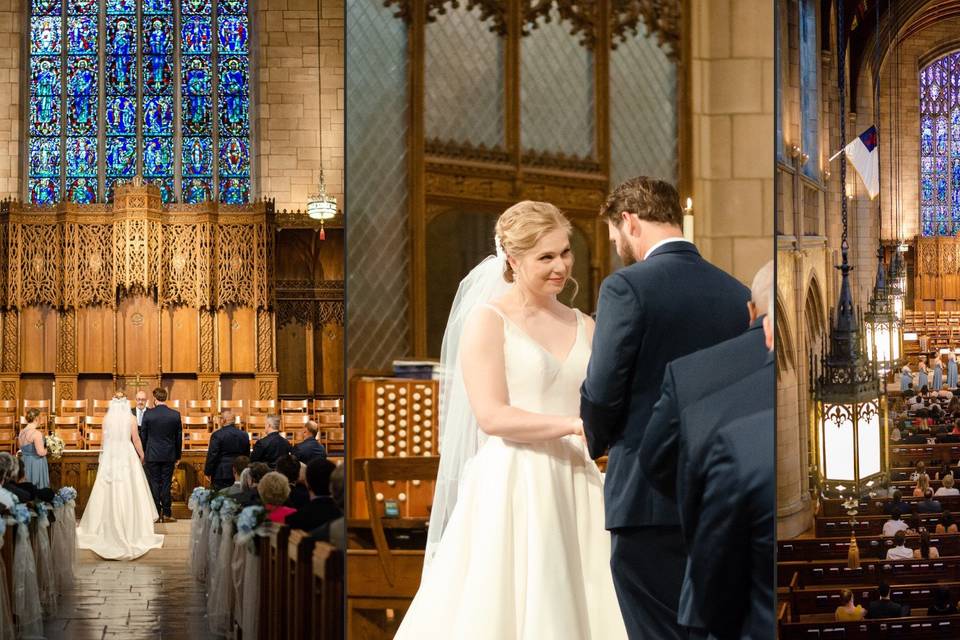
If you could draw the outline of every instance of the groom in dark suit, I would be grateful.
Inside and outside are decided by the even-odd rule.
[[[144,466],[155,504],[160,515],[159,522],[174,521],[171,509],[171,484],[174,470],[181,457],[182,443],[182,426],[180,413],[166,406],[167,393],[165,389],[158,387],[152,391],[156,407],[145,412],[142,419],[140,432],[144,454]]]
[[[651,485],[641,469],[639,451],[654,404],[658,401],[666,363],[682,356],[732,338],[742,333],[749,323],[747,308],[749,289],[702,258],[694,245],[682,238],[682,213],[678,195],[672,184],[640,176],[621,184],[611,193],[601,211],[625,268],[609,276],[601,286],[591,358],[582,388],[581,413],[590,454],[596,458],[610,450],[604,488],[606,524],[612,535],[611,569],[621,608],[630,638],[678,639],[687,637],[677,619],[679,598],[686,562],[676,503]]]

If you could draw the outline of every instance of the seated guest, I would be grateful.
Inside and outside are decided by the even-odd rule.
[[[29,493],[18,486],[17,480],[20,475],[20,464],[16,457],[8,453],[0,453],[0,456],[9,456],[11,461],[9,469],[5,475],[2,484],[3,488],[15,496],[18,502],[23,503],[30,501],[31,498]]]
[[[38,487],[27,479],[26,470],[22,463],[21,463],[18,470],[18,474],[16,484],[16,486],[28,494],[28,501],[34,501],[37,497],[38,491]]]
[[[960,495],[960,491],[955,486],[955,480],[951,472],[942,477],[942,486],[938,488],[934,495],[938,497],[945,496]]]
[[[911,474],[909,479],[913,482],[917,482],[922,475],[926,475],[926,464],[922,461],[918,461],[915,466],[915,470]]]
[[[854,605],[854,595],[851,590],[846,588],[841,590],[840,595],[841,606],[838,606],[835,611],[835,620],[841,622],[862,620],[866,614],[866,610],[860,605]]]
[[[311,420],[306,423],[305,427],[308,435],[305,439],[294,448],[293,453],[297,460],[307,465],[314,459],[318,457],[326,458],[327,454],[324,446],[318,442],[317,437],[319,428],[317,423]]]
[[[913,551],[913,557],[917,559],[935,559],[939,558],[939,552],[937,548],[930,545],[930,534],[926,528],[920,528],[920,537],[919,548]]]
[[[888,514],[894,513],[895,511],[901,514],[908,513],[911,511],[911,506],[902,500],[902,494],[899,490],[895,490],[892,495],[892,499],[885,504],[884,508],[884,512]]]
[[[7,478],[16,475],[18,468],[18,464],[15,457],[8,453],[4,452],[0,454],[0,504],[7,509],[11,509],[15,502],[20,502],[19,496],[6,488]]]
[[[948,385],[944,384],[938,394],[939,397],[948,400],[952,400],[953,394],[949,389]]]
[[[912,559],[914,555],[913,551],[907,547],[905,543],[906,539],[906,535],[904,531],[897,531],[894,537],[894,546],[888,549],[886,556],[886,560],[899,560]]]
[[[327,542],[340,549],[346,549],[346,540],[345,517],[341,516],[311,531],[311,539]],[[345,464],[339,463],[330,476],[330,484],[332,496],[335,503],[342,512],[345,502],[344,496],[345,474]]]
[[[899,442],[901,439],[901,432],[898,426],[894,426],[890,433],[890,440],[893,442]]]
[[[921,434],[907,431],[906,434],[901,437],[901,443],[906,444],[921,444],[927,441],[925,437]]]
[[[289,482],[283,474],[271,470],[258,482],[257,489],[262,503],[267,512],[270,521],[284,525],[287,517],[296,513],[296,510],[283,505],[290,493]]]
[[[277,462],[276,471],[287,477],[290,485],[290,494],[284,505],[298,510],[310,501],[310,497],[309,492],[306,486],[300,482],[301,472],[301,463],[296,460],[293,456],[289,454],[280,458]]]
[[[941,534],[946,533],[958,533],[958,527],[954,520],[951,511],[945,511],[937,524],[935,528],[935,533]]]
[[[307,465],[306,472],[306,478],[310,499],[308,503],[298,510],[296,514],[288,517],[287,524],[292,528],[301,529],[311,531],[343,515],[341,509],[336,503],[331,493],[330,485],[331,475],[336,468],[334,464],[324,458],[317,458]]]
[[[222,490],[221,494],[227,497],[235,498],[242,493],[245,489],[242,484],[241,479],[243,472],[250,464],[249,457],[241,455],[234,458],[231,468],[234,480],[233,484]]]
[[[288,441],[279,433],[280,425],[280,417],[275,415],[269,415],[266,420],[266,430],[267,434],[254,445],[252,453],[250,457],[252,462],[265,462],[271,469],[275,469],[277,460],[283,456],[289,454],[292,448]]]
[[[952,468],[948,462],[944,462],[936,473],[937,478],[942,482],[947,475],[952,475]],[[943,495],[938,493],[935,495]]]
[[[960,414],[960,398],[955,393],[948,404],[947,409],[947,413],[953,416]]]
[[[957,613],[956,605],[952,602],[949,589],[938,587],[933,591],[934,603],[928,607],[927,615],[952,615]]]
[[[919,476],[916,481],[916,484],[913,491],[913,497],[924,497],[926,492],[929,488],[929,476],[925,474]]]
[[[225,489],[234,483],[232,464],[236,457],[250,455],[250,441],[248,435],[238,429],[235,423],[233,411],[225,408],[221,413],[220,428],[211,435],[203,474],[211,478],[211,486],[214,491]]]
[[[901,514],[898,510],[890,514],[890,519],[884,523],[882,530],[882,535],[886,537],[893,537],[897,532],[904,531],[909,527],[901,518]]]
[[[874,619],[907,616],[911,613],[909,605],[902,605],[890,599],[890,586],[885,582],[881,582],[878,586],[878,591],[879,599],[868,604],[866,619]]]
[[[263,463],[251,463],[244,471],[241,475],[241,486],[243,490],[237,499],[242,506],[259,505],[261,501],[258,491],[258,484],[266,474],[270,472],[269,467]]]
[[[942,511],[942,505],[939,501],[934,499],[934,492],[928,485],[925,489],[923,494],[924,500],[917,503],[917,513],[936,513]]]
[[[908,516],[907,520],[908,528],[904,531],[908,535],[919,535],[920,530],[923,528],[921,521],[918,514],[915,512]]]

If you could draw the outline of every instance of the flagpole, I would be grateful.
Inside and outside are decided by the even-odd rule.
[[[828,159],[828,163],[831,162],[839,156],[845,151],[845,147],[843,148],[842,148],[836,153]]]

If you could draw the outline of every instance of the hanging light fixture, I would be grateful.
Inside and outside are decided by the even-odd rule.
[[[864,327],[867,351],[874,363],[881,380],[898,367],[902,337],[902,326],[891,307],[891,299],[887,292],[883,259],[883,251],[881,246],[878,250],[878,266],[875,284],[864,320]]]
[[[888,279],[888,295],[891,301],[891,310],[902,325],[904,319],[904,315],[906,291],[906,270],[901,255],[900,243],[898,243],[895,249],[890,263]]]
[[[318,192],[310,196],[307,206],[307,214],[310,219],[320,221],[320,241],[325,239],[324,223],[336,217],[337,213],[337,202],[336,198],[327,194],[323,170],[322,121],[322,72],[321,57],[322,45],[320,35],[322,31],[318,22],[318,46],[317,50],[318,90],[318,142],[320,149],[320,171]]]
[[[865,355],[851,293],[848,234],[848,206],[846,194],[846,156],[842,155],[840,166],[842,233],[841,246],[842,263],[838,268],[842,275],[839,299],[832,318],[828,348],[821,354],[819,371],[815,383],[818,437],[818,478],[823,495],[863,495],[879,484],[883,475],[883,437],[885,417],[876,370]],[[846,141],[845,82],[845,60],[846,34],[842,1],[837,4],[839,111],[841,140]]]

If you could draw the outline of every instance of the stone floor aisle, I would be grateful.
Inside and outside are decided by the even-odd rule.
[[[88,550],[78,552],[75,588],[61,599],[57,617],[45,620],[46,637],[51,640],[97,640],[109,638],[164,640],[190,640],[211,638],[206,626],[203,585],[197,583],[188,572],[187,549],[190,520],[181,520],[174,524],[156,525],[156,532],[165,534],[164,546],[132,562],[104,561]]]

